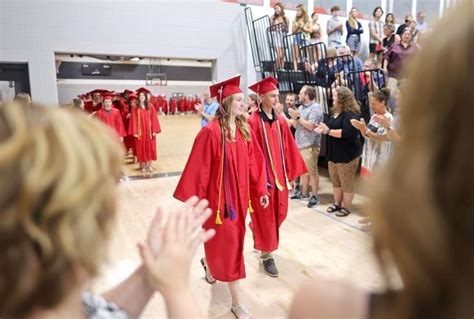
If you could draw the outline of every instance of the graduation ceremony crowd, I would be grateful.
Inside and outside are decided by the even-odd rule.
[[[395,20],[387,15],[384,25],[382,8],[375,8],[370,26],[370,62],[385,70],[388,79],[385,87],[373,88],[369,97],[370,119],[367,124],[362,116],[360,102],[349,88],[335,83],[331,85],[332,107],[327,115],[314,86],[304,85],[300,91],[280,96],[278,80],[269,76],[243,89],[239,75],[210,85],[202,104],[199,98],[167,101],[162,95],[152,96],[146,88],[116,94],[105,90],[94,90],[74,101],[74,105],[86,112],[63,108],[44,108],[20,96],[13,104],[0,105],[1,248],[0,317],[136,318],[156,292],[164,296],[169,317],[205,318],[190,286],[189,269],[197,248],[203,243],[205,253],[200,261],[207,283],[226,282],[230,293],[229,308],[236,318],[252,318],[251,311],[243,302],[239,281],[245,279],[244,241],[249,219],[254,249],[258,251],[265,276],[282,277],[274,258],[285,235],[279,229],[289,214],[289,200],[303,201],[309,208],[320,205],[318,162],[324,138],[333,199],[325,212],[343,218],[350,214],[359,175],[371,182],[364,230],[370,230],[374,243],[374,253],[385,281],[385,290],[378,292],[367,292],[346,283],[315,279],[297,291],[289,313],[290,318],[465,318],[473,316],[474,253],[467,243],[474,241],[472,190],[474,153],[468,148],[473,107],[469,92],[472,81],[474,22],[471,18],[474,4],[468,0],[454,9],[435,28],[436,37],[425,37],[422,47],[414,43],[417,35],[428,30],[420,12],[418,24],[408,15],[398,37],[393,35]],[[202,123],[173,196],[184,203],[166,210],[160,208],[151,222],[145,241],[138,244],[141,263],[132,274],[117,286],[99,296],[86,290],[101,265],[116,208],[115,188],[123,165],[123,147],[136,157],[143,173],[153,172],[152,161],[156,160],[156,134],[161,132],[159,114],[197,113]],[[311,22],[303,6],[298,6],[297,16],[291,27],[292,32],[304,32],[303,41],[321,41],[321,28],[314,13]],[[362,28],[355,8],[350,11],[346,43],[354,58],[360,50]],[[337,21],[339,8],[335,6],[327,26],[328,46],[340,50],[343,24]],[[290,25],[282,4],[276,4],[273,22]],[[449,68],[432,68],[447,59],[454,63]],[[401,286],[392,281],[394,267],[398,270]],[[464,26],[452,22],[453,18],[462,19]],[[100,121],[115,130],[107,129]]]

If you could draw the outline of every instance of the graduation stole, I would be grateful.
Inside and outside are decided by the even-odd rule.
[[[221,203],[222,193],[224,190],[224,196],[226,196],[229,203],[229,207],[231,220],[235,220],[235,213],[229,191],[230,189],[230,178],[228,166],[228,161],[226,155],[226,142],[224,129],[222,129],[222,157],[220,165],[219,189],[218,196],[218,206],[216,211],[216,215],[215,224],[222,225],[222,220],[220,216],[221,210],[220,211]],[[229,213],[227,209],[227,202],[224,198],[224,218],[229,218]],[[250,188],[248,189],[249,195],[248,209],[250,213],[253,213],[254,211],[251,205],[250,194]],[[225,176],[225,184],[223,187],[224,174]]]
[[[141,106],[139,106],[137,111],[138,115],[138,139],[140,140],[142,135],[141,128],[141,119],[140,112]],[[149,114],[149,117],[150,131],[152,131],[151,120],[151,111]]]
[[[261,126],[262,126],[263,137],[264,147],[267,154],[268,158],[272,172],[275,178],[275,183],[279,191],[284,191],[284,186],[280,182],[278,178],[274,162],[271,153],[269,146],[268,137],[263,119],[260,117]],[[280,153],[282,160],[282,166],[287,188],[289,190],[291,190],[291,186],[287,177],[285,159],[283,146],[281,130],[280,125],[278,118],[275,120],[277,123],[278,137],[279,141]],[[269,183],[268,171],[267,173],[267,183]],[[270,189],[271,185],[266,186]]]

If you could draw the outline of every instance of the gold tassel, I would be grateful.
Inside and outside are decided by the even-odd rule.
[[[216,221],[215,219],[215,224],[220,225],[222,225],[222,222],[220,216],[220,210],[217,210]]]
[[[248,207],[249,213],[253,213],[254,211],[253,207],[252,206],[251,201],[249,198]]]
[[[279,190],[279,191],[283,191],[284,190],[284,186],[280,184],[279,180],[276,178],[275,181],[276,185]]]

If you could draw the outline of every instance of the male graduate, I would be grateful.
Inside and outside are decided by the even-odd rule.
[[[104,107],[96,112],[95,115],[98,119],[110,127],[113,128],[120,138],[121,143],[123,141],[123,137],[126,136],[126,132],[124,128],[124,125],[121,113],[118,109],[113,107],[113,94],[105,94],[103,97],[103,101]]]
[[[251,141],[263,151],[266,166],[267,188],[270,195],[270,205],[265,209],[255,204],[255,212],[251,214],[252,220],[251,226],[254,236],[254,248],[261,251],[261,258],[266,275],[277,277],[279,273],[272,255],[279,245],[279,228],[287,216],[288,208],[288,194],[291,187],[291,181],[306,173],[307,169],[294,140],[285,118],[274,110],[278,106],[279,98],[278,81],[272,77],[268,77],[248,88],[259,95],[260,102],[259,109],[251,115],[248,121],[256,137]],[[251,202],[258,202],[257,194],[250,192]]]

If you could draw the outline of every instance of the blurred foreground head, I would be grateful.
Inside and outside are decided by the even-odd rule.
[[[115,189],[121,166],[121,148],[111,130],[96,120],[67,108],[45,108],[34,105],[28,109],[16,102],[0,107],[0,317],[19,317],[39,308],[52,308],[62,301],[69,291],[96,274],[104,255],[104,247],[115,212]]]

